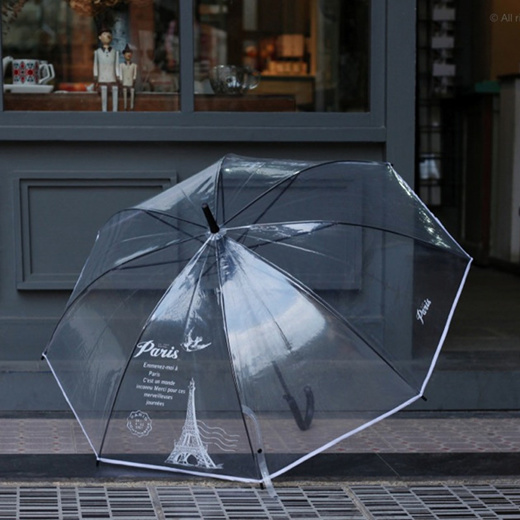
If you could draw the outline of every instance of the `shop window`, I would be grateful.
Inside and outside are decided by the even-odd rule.
[[[228,0],[200,0],[196,2],[195,27],[195,94],[215,94],[216,100],[208,99],[208,109],[225,109],[230,97],[243,95],[232,108],[238,110],[252,110],[257,103],[265,109],[322,112],[368,111],[369,45],[369,0]]]
[[[105,108],[102,92],[106,89],[106,110],[170,111],[179,109],[179,73],[178,0],[3,0],[2,5],[2,49],[4,76],[4,110],[66,110],[98,111]]]
[[[2,51],[4,75],[3,111],[78,111],[123,110],[162,112],[180,111],[211,112],[370,112],[370,104],[370,0],[193,0],[192,15],[183,17],[184,0],[2,0]],[[106,52],[102,51],[101,33],[108,28],[110,33]],[[122,75],[130,78],[128,87],[121,84]],[[125,67],[125,55],[135,67]],[[183,103],[181,96],[190,98],[189,103]]]

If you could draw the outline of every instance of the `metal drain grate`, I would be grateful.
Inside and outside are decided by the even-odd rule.
[[[101,486],[75,487],[63,486],[56,487],[23,486],[19,487],[0,487],[0,520],[72,520],[95,519],[142,520],[157,518],[156,513],[147,488],[116,488]]]
[[[254,488],[197,488],[157,487],[157,493],[166,519],[193,518],[217,520],[238,519],[242,520],[251,519],[315,519],[326,518],[330,520],[343,520],[348,519],[361,520],[365,518],[360,512],[342,488],[338,487],[307,487],[277,488],[279,500],[270,498],[266,493]]]
[[[329,486],[323,485],[277,487],[278,499],[270,498],[266,492],[254,487],[235,487],[173,486],[114,484],[112,485],[0,486],[0,520],[186,520],[192,519],[209,520],[297,520],[316,519],[339,520],[454,520],[470,519],[487,520],[520,520],[520,487],[509,485],[376,485]]]
[[[330,520],[364,520],[365,518],[342,487],[294,487],[277,489],[279,499],[273,499],[265,492],[257,488],[226,488],[194,486],[151,486],[147,487],[121,486],[66,486],[40,486],[0,487],[0,520],[106,520],[138,520],[155,519],[164,520],[175,519],[228,520],[315,519],[326,518]]]
[[[351,490],[354,495],[374,520],[465,520],[469,519],[488,520],[520,520],[520,487],[509,486],[476,485],[434,486],[352,486]]]

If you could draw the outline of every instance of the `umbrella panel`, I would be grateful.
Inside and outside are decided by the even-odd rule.
[[[186,267],[166,291],[147,321],[137,341],[120,386],[102,449],[102,459],[130,460],[140,464],[195,473],[228,475],[251,480],[260,479],[236,387],[219,300],[220,296],[214,252],[209,243]],[[121,452],[122,441],[127,444],[127,452]],[[157,445],[164,446],[166,451],[157,453]],[[121,428],[121,417],[126,427]]]
[[[305,446],[307,451],[304,457],[325,449],[326,439],[332,443],[337,440],[332,437],[329,421],[340,414],[347,428],[356,429],[364,423],[400,406],[417,396],[418,392],[392,365],[370,346],[345,318],[339,315],[308,289],[264,261],[247,249],[229,240],[220,247],[223,278],[222,282],[223,304],[232,358],[242,401],[256,414],[265,445],[270,447],[283,430],[290,444]],[[310,428],[302,430],[292,416],[287,403],[287,394],[291,389],[297,397],[305,413],[304,388],[312,389],[314,405],[314,420]],[[275,476],[302,459],[302,453],[288,451],[279,453],[266,449],[266,458],[269,471]],[[350,431],[343,431],[339,437],[344,437]]]
[[[308,222],[341,223],[368,229],[377,229],[416,239],[462,256],[467,260],[468,256],[439,223],[426,207],[389,164],[370,162],[334,162],[310,165],[263,190],[260,182],[256,187],[240,184],[239,172],[230,175],[234,182],[241,186],[242,208],[231,215],[227,212],[226,229],[241,228],[248,229],[252,226],[286,223],[304,223]],[[234,172],[234,158],[230,157],[225,163],[230,172]],[[222,188],[231,190],[232,181],[227,178]],[[269,171],[266,167],[264,175],[269,177]],[[228,196],[225,192],[222,200],[227,200]]]
[[[178,244],[141,256],[122,267],[110,270],[73,296],[63,318],[58,324],[50,344],[51,348],[45,354],[64,394],[81,424],[95,452],[100,453],[112,407],[129,360],[149,317],[171,283],[185,266],[190,258],[200,247],[198,240],[194,240],[190,249],[187,243]]]
[[[169,272],[168,274],[176,275],[201,246],[204,242],[205,228],[198,224],[184,221],[166,214],[144,210],[131,209],[120,212],[113,216],[98,235],[92,251],[87,262],[84,267],[70,299],[69,304],[100,277],[120,266],[132,261],[141,259],[141,264],[174,263],[180,266],[177,273]],[[170,248],[162,260],[158,258],[165,248]],[[155,255],[151,260],[148,255]]]

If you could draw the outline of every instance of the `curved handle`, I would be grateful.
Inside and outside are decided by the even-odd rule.
[[[283,396],[287,402],[295,420],[300,430],[304,431],[309,429],[311,425],[313,419],[314,413],[314,397],[311,386],[304,386],[304,391],[306,398],[306,406],[305,417],[302,417],[300,410],[296,401],[291,394],[287,394]]]
[[[39,84],[43,84],[47,83],[52,80],[55,76],[55,73],[53,65],[44,63],[39,66],[39,71],[40,75],[44,75],[39,79]]]
[[[300,429],[304,431],[310,428],[314,414],[314,395],[311,387],[307,384],[304,388],[304,392],[306,397],[306,406],[305,417],[302,416],[297,402],[291,394],[280,369],[275,361],[272,361],[272,365],[284,391],[283,397],[288,404],[295,421]]]

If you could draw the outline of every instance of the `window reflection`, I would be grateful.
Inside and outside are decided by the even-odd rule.
[[[135,92],[135,110],[178,110],[179,71],[178,0],[44,0],[3,0],[2,5],[3,57],[12,57],[4,61],[4,107],[8,110],[102,110],[102,103],[97,81],[108,85],[108,111],[113,110],[110,94],[117,95],[117,110],[125,110],[123,93],[127,93],[127,110],[131,110],[131,90]],[[102,74],[94,59],[95,52],[102,47],[100,36],[103,29],[110,31],[111,40],[105,48],[107,57],[112,50],[117,54],[117,92],[113,91],[113,80]],[[125,73],[124,63],[135,65],[135,80],[132,72]],[[52,67],[54,75],[50,79],[45,72]],[[122,84],[126,76],[126,85]]]
[[[230,106],[229,97],[243,96],[234,103],[234,110],[278,110],[332,112],[367,111],[369,107],[368,83],[369,73],[369,0],[197,0],[195,15],[195,80],[195,93],[218,98],[228,98],[227,102],[218,99],[208,100],[206,107],[199,103],[203,109],[220,110]],[[261,77],[257,86],[257,73]]]

